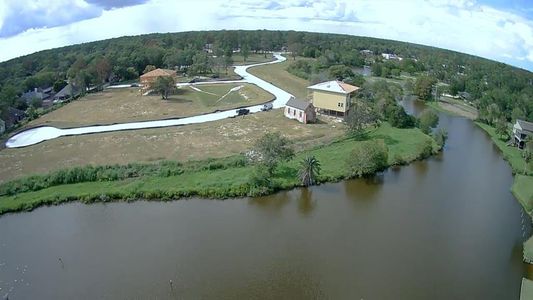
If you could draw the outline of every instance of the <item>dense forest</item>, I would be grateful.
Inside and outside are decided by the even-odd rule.
[[[19,100],[23,92],[37,88],[53,87],[56,91],[64,86],[66,81],[85,87],[135,79],[149,66],[176,69],[191,75],[211,73],[216,67],[227,67],[233,63],[232,56],[237,53],[245,58],[252,53],[285,50],[292,52],[291,56],[309,58],[293,61],[289,68],[292,73],[308,78],[326,73],[337,78],[351,80],[357,83],[363,80],[352,71],[365,65],[369,66],[375,76],[392,77],[407,74],[417,78],[415,89],[420,90],[419,97],[431,100],[432,86],[438,82],[447,84],[445,91],[453,95],[462,94],[478,107],[481,120],[491,123],[503,119],[510,121],[521,118],[533,121],[533,73],[501,63],[457,52],[408,43],[372,38],[333,34],[286,31],[258,31],[219,31],[154,34],[124,37],[52,49],[21,57],[0,63],[0,114],[9,107],[26,109],[33,104]],[[399,56],[403,60],[385,60],[381,53],[390,53]]]

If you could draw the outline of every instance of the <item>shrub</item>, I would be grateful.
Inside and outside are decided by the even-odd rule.
[[[431,140],[429,139],[427,140],[425,140],[424,143],[418,146],[419,157],[417,158],[422,159],[429,157],[434,153],[433,147],[433,144]]]
[[[373,174],[383,170],[386,168],[388,160],[388,148],[383,140],[374,140],[370,141],[367,141],[356,144],[350,156],[346,162],[350,169],[351,176],[359,176],[357,177]]]

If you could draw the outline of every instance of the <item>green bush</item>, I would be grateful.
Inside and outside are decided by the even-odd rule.
[[[124,165],[89,166],[81,167],[77,167],[55,171],[44,175],[35,175],[7,182],[0,185],[0,195],[12,195],[25,192],[39,190],[57,185],[101,181],[114,181],[145,176],[153,176],[166,177],[179,175],[183,173],[182,163],[170,161],[162,161],[155,164],[143,164],[135,163]]]
[[[388,148],[383,140],[370,140],[372,141],[367,141],[356,144],[350,156],[346,162],[350,169],[351,176],[358,177],[373,174],[386,168],[388,160]]]

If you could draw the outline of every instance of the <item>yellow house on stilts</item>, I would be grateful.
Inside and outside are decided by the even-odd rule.
[[[343,118],[348,115],[350,107],[350,98],[353,93],[360,89],[359,87],[348,84],[337,80],[314,84],[307,88],[311,95],[310,96],[311,102],[316,109],[318,113]]]

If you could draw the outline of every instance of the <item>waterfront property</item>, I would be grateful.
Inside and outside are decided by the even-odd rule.
[[[533,123],[521,120],[517,120],[513,127],[513,136],[514,142],[520,149],[524,149],[528,136],[533,138]]]
[[[316,121],[316,115],[315,108],[311,102],[299,100],[292,97],[286,104],[284,111],[285,117],[298,120],[301,123],[307,124],[307,123],[311,122],[311,123]]]
[[[177,76],[176,71],[168,69],[163,69],[159,68],[154,70],[153,70],[144,74],[140,76],[140,83],[142,87],[141,89],[143,93],[149,90],[151,85],[160,77],[173,77],[175,80]]]
[[[340,117],[344,118],[348,113],[350,105],[350,96],[360,88],[337,80],[312,85],[307,88],[311,93],[311,102],[319,113]]]

